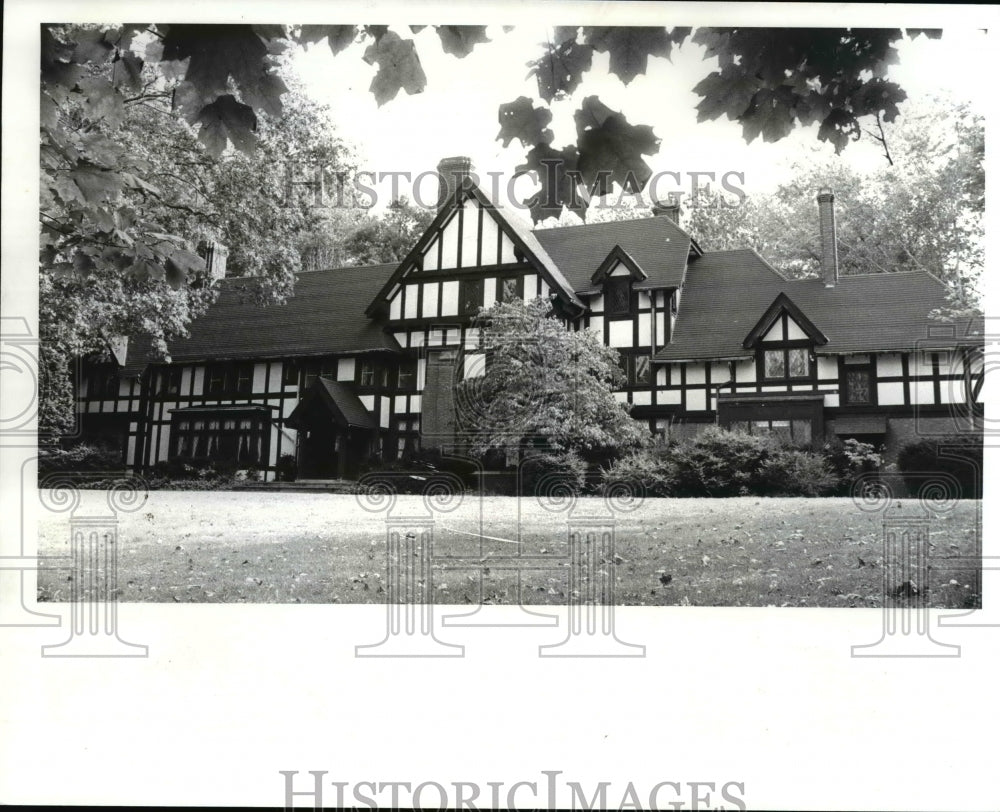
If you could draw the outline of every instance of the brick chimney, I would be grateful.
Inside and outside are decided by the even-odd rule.
[[[651,210],[654,216],[665,216],[671,219],[675,224],[679,224],[681,207],[678,198],[671,192],[667,201],[652,201]]]
[[[839,268],[836,234],[836,223],[834,209],[834,195],[831,189],[825,187],[820,189],[817,198],[819,209],[819,216],[821,251],[821,274],[825,287],[832,288],[836,286],[838,280]]]
[[[225,278],[228,255],[228,248],[218,241],[210,240],[201,242],[198,247],[198,252],[206,262],[206,268],[210,279],[214,281]]]
[[[470,158],[463,156],[454,156],[441,159],[438,165],[437,170],[439,178],[439,191],[437,205],[437,210],[440,211],[444,205],[455,193],[459,186],[473,171],[473,166]]]

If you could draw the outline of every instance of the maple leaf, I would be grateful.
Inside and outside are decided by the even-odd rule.
[[[270,68],[267,62],[268,47],[250,25],[173,25],[164,39],[163,60],[168,61],[190,60],[184,76],[187,89],[180,97],[187,120],[197,119],[203,111],[202,106],[213,102],[228,91],[229,79],[233,79],[247,104],[277,117],[282,113],[281,95],[287,91],[285,84]]]
[[[575,146],[567,146],[558,151],[548,144],[538,144],[527,153],[525,162],[515,169],[515,177],[523,174],[532,173],[542,188],[538,192],[522,202],[528,207],[533,221],[538,222],[549,217],[558,217],[565,206],[582,218],[588,204],[579,194],[579,174],[577,170],[577,151]]]
[[[113,85],[117,88],[123,87],[137,93],[142,87],[141,74],[144,61],[130,52],[125,54],[117,55],[113,61],[112,77]]]
[[[99,76],[92,76],[80,80],[78,84],[80,91],[84,97],[84,112],[91,121],[102,120],[108,124],[113,126],[120,123],[124,114],[123,98],[115,89],[110,80]]]
[[[320,41],[326,36],[331,51],[334,56],[355,42],[358,27],[354,25],[302,25],[299,40],[304,43],[312,43]]]
[[[108,35],[112,31],[99,29],[80,29],[75,32],[73,37],[75,44],[72,60],[77,63],[89,63],[100,64],[107,61],[114,51],[114,45],[109,40]]]
[[[775,142],[787,136],[795,125],[795,116],[793,110],[796,100],[790,89],[786,87],[780,87],[774,90],[762,89],[755,94],[750,107],[739,120],[743,126],[743,137],[749,144],[759,136],[766,142]]]
[[[860,125],[856,118],[848,111],[841,109],[833,109],[822,122],[819,129],[818,138],[823,141],[828,141],[833,144],[835,151],[839,154],[851,139],[858,140],[860,136]]]
[[[502,141],[503,147],[508,147],[513,139],[517,138],[525,148],[530,148],[538,144],[550,144],[554,135],[548,126],[552,119],[552,112],[546,108],[535,108],[528,97],[522,96],[512,102],[500,105],[498,115],[500,130],[496,138]]]
[[[379,68],[369,88],[375,97],[377,104],[381,106],[396,97],[401,88],[411,95],[422,92],[426,85],[426,76],[421,65],[412,39],[403,40],[392,31],[388,31],[365,50],[364,59],[369,64],[378,63]]]
[[[592,63],[593,48],[589,45],[579,43],[572,39],[568,39],[557,45],[547,44],[545,54],[527,64],[531,69],[528,75],[535,75],[540,96],[549,103],[555,98],[562,98],[572,93],[579,85],[585,72],[591,69]]]
[[[616,75],[627,85],[638,75],[646,72],[648,65],[648,57],[652,55],[669,58],[672,46],[671,38],[667,35],[666,29],[661,27],[617,27],[591,27],[585,29],[587,41],[598,52],[610,54],[609,70]]]
[[[476,44],[490,42],[490,40],[486,35],[486,26],[458,26],[440,25],[435,27],[437,33],[441,40],[443,52],[462,58],[470,54]]]
[[[73,181],[79,189],[87,203],[95,204],[114,200],[120,194],[122,183],[121,175],[117,172],[106,170],[98,166],[81,161],[70,173]]]
[[[585,97],[581,104],[581,108],[574,112],[574,116],[578,137],[581,137],[585,130],[601,126],[610,116],[614,115],[614,111],[606,105],[595,95]]]
[[[881,113],[887,122],[893,122],[899,115],[898,104],[905,100],[907,96],[905,92],[898,84],[878,78],[871,78],[852,94],[850,98],[852,111],[855,116],[860,116]]]
[[[248,154],[255,153],[256,143],[254,136],[257,120],[252,108],[239,102],[231,95],[227,94],[218,98],[214,103],[204,106],[195,122],[201,125],[198,137],[213,157],[219,157],[225,149],[227,141],[231,141],[238,149]]]
[[[693,92],[703,97],[696,107],[698,113],[697,122],[719,118],[723,113],[731,120],[737,119],[747,111],[756,92],[760,89],[761,83],[756,77],[749,76],[735,65],[727,65],[722,70],[710,73],[693,88]]]
[[[634,193],[642,191],[652,174],[652,170],[642,157],[643,154],[655,154],[659,148],[659,140],[654,135],[651,127],[644,125],[630,125],[621,113],[614,113],[606,118],[600,126],[587,129],[578,140],[579,159],[578,166],[583,181],[590,193],[599,196],[612,192],[612,183],[617,181],[626,192]]]

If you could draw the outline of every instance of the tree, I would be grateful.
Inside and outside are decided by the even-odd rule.
[[[383,214],[369,219],[348,236],[344,247],[355,264],[374,264],[398,261],[402,259],[434,218],[435,212],[413,205],[406,196],[392,202]]]
[[[815,197],[820,187],[835,190],[840,273],[850,274],[925,270],[947,283],[959,310],[977,305],[978,283],[984,265],[983,246],[984,133],[983,120],[964,105],[937,98],[911,108],[907,117],[894,126],[880,131],[878,138],[884,146],[892,145],[892,162],[864,176],[831,158],[797,165],[795,176],[770,196],[749,196],[738,206],[729,206],[707,190],[689,205],[688,230],[707,249],[753,247],[785,274],[793,277],[818,276],[821,256]]]
[[[571,331],[552,313],[550,302],[538,298],[528,303],[516,302],[498,303],[480,313],[476,326],[481,329],[481,352],[485,360],[482,376],[468,377],[460,384],[457,396],[463,404],[462,414],[475,415],[467,429],[474,435],[471,452],[478,457],[495,450],[514,455],[529,448],[547,452],[589,452],[627,449],[640,446],[649,435],[644,426],[630,417],[626,407],[614,398],[613,389],[624,382],[617,350],[603,346],[595,334],[589,330]]]
[[[218,293],[197,250],[199,243],[217,240],[229,248],[228,273],[248,279],[247,293],[262,302],[278,301],[289,293],[300,262],[295,242],[300,232],[316,220],[319,212],[309,194],[288,194],[288,152],[304,155],[309,164],[346,169],[350,156],[333,131],[328,113],[296,91],[286,93],[282,118],[260,117],[254,155],[231,151],[214,159],[189,125],[171,110],[171,98],[179,82],[153,72],[128,53],[116,60],[89,66],[88,80],[112,82],[124,63],[132,65],[135,85],[141,87],[110,117],[93,114],[83,94],[53,92],[61,99],[42,135],[40,318],[42,392],[39,421],[41,433],[57,437],[73,424],[73,399],[69,369],[73,358],[89,354],[108,355],[108,339],[121,335],[148,340],[163,354],[170,339],[185,335],[188,324],[208,307]]]

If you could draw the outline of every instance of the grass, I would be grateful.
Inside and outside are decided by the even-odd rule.
[[[362,510],[353,497],[322,494],[152,491],[141,509],[118,517],[118,600],[129,602],[376,603],[386,600],[386,516]],[[862,512],[848,499],[778,499],[745,497],[730,499],[649,499],[634,512],[615,516],[616,603],[626,605],[880,607],[887,601],[883,581],[883,515]],[[432,575],[428,585],[439,604],[566,604],[569,588],[566,514],[546,511],[531,500],[467,497],[454,512],[436,514]],[[926,601],[934,608],[979,608],[979,575],[953,559],[977,555],[980,502],[963,500],[951,512],[928,518],[931,546]],[[39,556],[68,555],[69,522],[64,514],[45,514],[39,525]],[[38,570],[39,601],[69,601],[72,573],[52,562]],[[923,508],[914,500],[893,501],[886,519],[923,517]],[[103,492],[83,492],[81,510],[107,510]],[[580,499],[572,516],[600,514],[604,505],[599,499]],[[400,497],[393,515],[422,512],[420,497]],[[606,573],[609,561],[596,562]]]

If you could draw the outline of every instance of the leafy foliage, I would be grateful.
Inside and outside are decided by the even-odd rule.
[[[981,435],[955,435],[934,440],[924,439],[905,445],[899,452],[897,465],[912,496],[922,495],[922,489],[929,488],[929,496],[936,498],[946,494],[963,498],[983,498],[983,440]],[[937,480],[943,487],[939,490],[934,487],[936,472],[946,475]],[[957,483],[958,493],[953,492],[953,483]]]
[[[838,474],[827,453],[784,447],[771,438],[730,431],[713,426],[691,438],[638,450],[616,461],[601,472],[605,483],[625,482],[637,485],[649,496],[705,496],[718,497],[748,495],[775,496],[820,496],[833,492],[839,482]]]
[[[818,275],[821,255],[815,196],[820,187],[834,189],[840,274],[851,274],[925,270],[948,284],[959,307],[974,307],[978,300],[977,284],[984,266],[983,191],[984,186],[983,121],[965,105],[935,98],[930,105],[914,105],[904,120],[873,135],[892,144],[892,163],[863,176],[832,159],[796,166],[795,176],[772,195],[746,197],[743,201],[705,190],[688,204],[688,229],[704,248],[714,250],[752,246],[781,272],[794,278]]]
[[[522,495],[540,498],[549,497],[557,497],[580,494],[584,489],[586,482],[587,464],[576,451],[571,450],[563,452],[532,455],[521,464],[521,477]]]
[[[433,219],[434,212],[412,204],[407,198],[403,197],[390,204],[384,214],[368,218],[343,239],[343,246],[352,264],[373,264],[399,261],[403,258]]]
[[[481,351],[487,357],[484,375],[465,379],[459,386],[458,398],[468,404],[476,420],[466,428],[473,433],[472,454],[482,457],[494,449],[513,457],[528,447],[545,454],[598,449],[625,449],[641,445],[648,435],[644,426],[630,418],[624,406],[616,401],[612,392],[623,381],[616,350],[603,346],[591,331],[571,332],[550,311],[550,304],[541,298],[527,303],[515,302],[499,303],[482,312],[477,326],[481,329]]]
[[[119,335],[150,342],[159,352],[214,300],[215,291],[198,246],[216,240],[229,247],[229,274],[254,279],[247,291],[263,303],[287,296],[300,263],[294,240],[315,217],[310,196],[285,198],[289,151],[308,162],[335,169],[344,164],[344,151],[321,109],[295,92],[286,92],[280,120],[264,113],[256,123],[254,155],[230,151],[216,160],[181,113],[172,110],[183,81],[167,78],[162,64],[156,69],[139,56],[162,46],[156,36],[138,28],[51,27],[43,29],[43,72],[54,78],[42,85],[40,240],[40,330],[44,360],[39,422],[41,433],[58,437],[73,424],[73,398],[68,366],[75,357],[94,353],[106,357],[109,339]],[[112,117],[93,117],[94,97],[85,88],[98,88],[100,94],[118,94]],[[74,55],[100,58],[100,64],[76,64],[67,60]],[[85,77],[90,84],[59,85],[66,76]],[[230,105],[225,95],[211,104]]]

